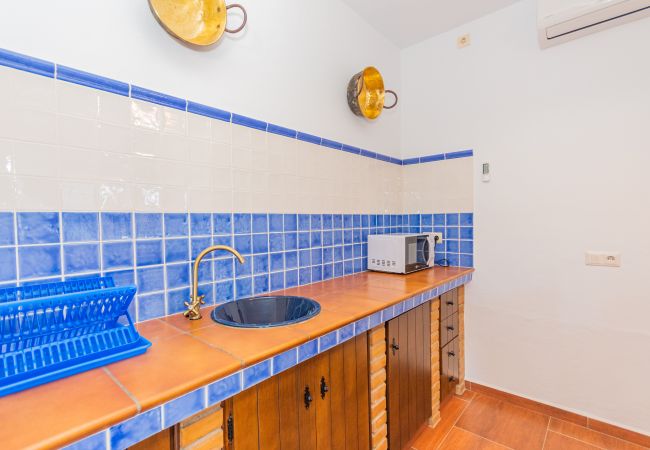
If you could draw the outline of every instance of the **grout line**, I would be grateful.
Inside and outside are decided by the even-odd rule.
[[[457,424],[466,411],[469,407],[469,403],[465,402],[467,403],[461,412],[456,420],[450,428],[449,430],[444,436],[441,441],[436,448],[436,449],[440,449],[442,445],[446,440],[453,429]]]
[[[454,427],[459,429],[476,436],[491,443],[493,443],[501,447],[509,449],[514,450],[513,448],[487,438],[479,434],[463,428],[454,426]]]
[[[122,390],[135,404],[137,409],[136,415],[142,413],[142,408],[140,403],[137,399],[112,373],[108,368],[104,367],[102,369]]]
[[[639,446],[641,448],[645,448],[640,445],[630,441],[614,436],[586,427],[563,420],[556,418],[552,417],[550,418],[561,422],[570,424],[570,425],[579,427],[597,434],[614,439],[623,443],[631,444]],[[601,447],[598,445],[581,439],[577,437],[568,435],[559,431],[553,430],[549,430],[555,433],[571,438],[602,449],[607,450],[607,447]],[[549,426],[550,428],[550,421]]]
[[[551,418],[549,415],[548,419],[545,434],[541,450],[544,450],[548,436],[550,430],[550,426]]]

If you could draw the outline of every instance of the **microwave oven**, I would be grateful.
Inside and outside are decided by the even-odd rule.
[[[426,269],[434,266],[435,243],[433,234],[383,234],[381,235],[368,235],[368,270],[404,274]]]

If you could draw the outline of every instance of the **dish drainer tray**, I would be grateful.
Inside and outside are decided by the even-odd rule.
[[[140,354],[145,352],[152,344],[138,334],[128,310],[136,291],[134,286],[116,287],[111,277],[78,280],[0,289],[0,397]]]

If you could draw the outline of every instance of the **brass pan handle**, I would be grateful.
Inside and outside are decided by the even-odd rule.
[[[395,99],[394,103],[390,106],[384,106],[384,109],[392,109],[396,106],[397,106],[399,100],[398,96],[395,91],[389,90],[385,90],[385,93],[388,93],[392,94],[395,98]]]
[[[242,23],[238,28],[234,29],[229,29],[226,27],[224,31],[228,33],[237,33],[243,30],[247,23],[247,12],[245,8],[240,4],[229,4],[231,5],[227,5],[226,9],[236,8],[240,9],[243,13],[243,19]]]

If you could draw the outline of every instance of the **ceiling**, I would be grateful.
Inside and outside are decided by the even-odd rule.
[[[517,2],[517,0],[365,0],[342,0],[385,36],[399,47],[404,48],[436,35],[447,31]]]

